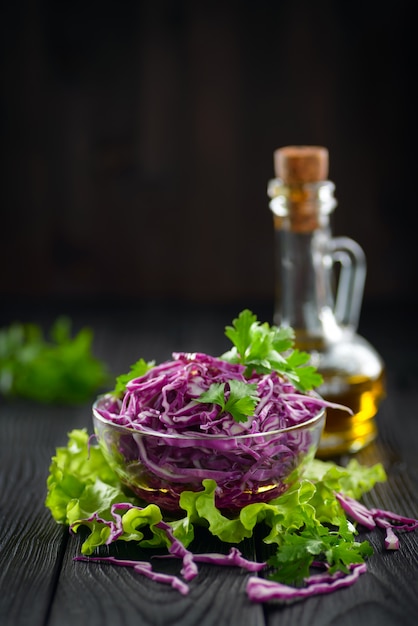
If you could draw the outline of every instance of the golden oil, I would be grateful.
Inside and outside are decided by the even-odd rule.
[[[338,409],[328,408],[326,421],[317,456],[323,458],[341,454],[346,452],[353,453],[361,449],[373,441],[377,435],[377,430],[375,418],[381,401],[385,395],[385,374],[383,368],[376,378],[361,375],[350,375],[343,377],[335,372],[323,373],[324,383],[318,390],[326,400],[346,406],[352,410],[353,414]]]

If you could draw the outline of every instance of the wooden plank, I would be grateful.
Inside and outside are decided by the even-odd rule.
[[[54,522],[44,504],[49,463],[56,446],[65,441],[65,432],[72,420],[77,423],[76,417],[72,411],[61,412],[49,407],[37,407],[29,403],[2,403],[0,411],[0,561],[0,623],[4,626],[11,626],[44,624],[55,587],[68,534],[68,530]]]
[[[198,578],[190,582],[190,593],[184,596],[167,585],[151,581],[129,569],[103,563],[74,562],[73,557],[80,553],[80,538],[76,537],[69,541],[48,626],[71,626],[81,620],[85,623],[107,625],[119,624],[125,626],[144,624],[151,626],[163,624],[169,626],[184,626],[195,624],[207,626],[229,626],[233,624],[249,624],[260,626],[264,624],[263,610],[261,606],[250,603],[245,594],[246,573],[236,568],[200,564]],[[133,549],[122,545],[111,552],[120,556],[150,560],[150,551]],[[180,563],[176,561],[155,561],[152,566],[166,573],[179,573]],[[215,542],[203,544],[205,550]]]

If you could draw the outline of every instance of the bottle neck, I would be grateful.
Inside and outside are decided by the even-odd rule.
[[[271,198],[270,207],[273,213],[274,221],[277,283],[276,291],[275,324],[291,326],[300,337],[305,337],[307,341],[314,341],[324,336],[337,339],[341,330],[333,317],[334,299],[332,260],[329,255],[331,232],[329,221],[330,214],[336,205],[333,183],[326,181],[287,187],[279,178],[269,183],[268,192]]]
[[[268,185],[268,194],[270,198],[270,208],[274,216],[275,229],[290,230],[294,232],[305,233],[313,232],[318,229],[327,228],[329,224],[329,215],[335,209],[337,202],[334,196],[335,186],[331,181],[325,181],[287,185],[281,179],[277,178],[270,181]]]

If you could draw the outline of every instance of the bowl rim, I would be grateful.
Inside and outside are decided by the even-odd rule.
[[[103,417],[98,411],[98,405],[100,401],[111,395],[107,393],[98,397],[92,405],[93,421],[96,420],[107,426],[132,435],[141,435],[176,440],[190,441],[194,440],[211,441],[221,441],[257,439],[263,437],[269,437],[303,430],[308,427],[313,426],[326,417],[326,406],[319,406],[318,412],[312,417],[302,422],[283,428],[268,431],[240,433],[235,435],[225,434],[226,435],[202,433],[198,432],[185,435],[181,433],[172,433],[157,431],[150,429],[137,429],[126,425],[113,422]],[[321,398],[320,394],[316,394],[318,398]]]

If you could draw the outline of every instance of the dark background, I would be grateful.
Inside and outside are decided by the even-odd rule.
[[[166,297],[201,303],[272,299],[274,292],[274,258],[273,225],[266,192],[268,180],[273,177],[273,150],[288,144],[321,144],[330,150],[330,179],[335,182],[338,205],[333,218],[333,234],[351,236],[363,246],[369,263],[365,302],[404,301],[415,295],[418,249],[415,227],[417,208],[416,179],[416,23],[412,16],[413,2],[341,2],[304,0],[220,2],[165,1],[95,2],[42,0],[12,3],[2,10],[1,31],[4,53],[2,89],[2,159],[0,251],[0,295],[4,303],[23,298],[73,298],[77,300]]]

